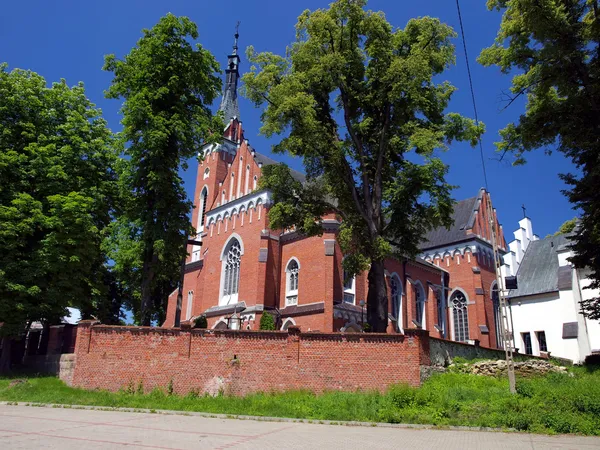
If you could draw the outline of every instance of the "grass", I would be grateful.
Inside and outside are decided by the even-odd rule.
[[[131,386],[123,392],[89,391],[69,387],[54,377],[29,377],[26,382],[10,387],[10,378],[0,379],[0,400],[7,401],[53,403],[68,405],[90,405],[102,407],[120,407],[190,411],[235,415],[249,415],[306,419],[316,421],[323,420],[431,424],[442,426],[457,425],[480,427],[508,428],[537,433],[574,433],[600,436],[600,370],[573,368],[569,374],[552,374],[541,377],[518,380],[516,396],[509,394],[506,380],[459,373],[436,374],[418,389],[396,384],[385,393],[369,392],[329,392],[319,395],[301,391],[282,393],[258,393],[241,398],[220,395],[216,397],[199,396],[193,392],[186,396],[168,395],[169,387],[143,394],[137,386]]]

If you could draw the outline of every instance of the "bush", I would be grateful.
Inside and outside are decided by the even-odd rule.
[[[194,328],[205,329],[208,327],[207,319],[206,316],[202,315],[198,317],[197,317],[194,322]]]
[[[401,409],[410,406],[414,400],[415,396],[415,389],[405,384],[397,384],[389,388],[387,394],[391,402],[395,407]]]
[[[259,328],[261,330],[267,330],[271,331],[275,330],[275,322],[273,317],[270,313],[266,312],[263,312],[262,316],[261,316]]]

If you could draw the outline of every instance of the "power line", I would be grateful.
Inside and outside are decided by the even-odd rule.
[[[490,227],[491,243],[494,254],[494,263],[499,303],[499,307],[501,312],[501,331],[507,365],[507,372],[510,392],[515,394],[516,390],[513,353],[514,343],[514,331],[509,320],[509,308],[505,294],[505,285],[500,266],[500,259],[501,255],[499,250],[498,239],[499,231],[496,227],[496,222],[488,187],[486,170],[481,137],[478,138],[487,198],[487,213]],[[474,112],[476,125],[480,125],[479,124],[474,91],[462,19],[459,0],[456,0],[457,9],[461,32],[468,76]]]
[[[479,126],[479,123],[475,97],[470,67],[467,49],[465,36],[460,7],[459,0],[456,0],[457,9],[461,33],[464,51],[469,82],[473,106],[476,126]],[[487,176],[484,157],[483,148],[481,138],[480,136],[478,139],[482,164],[483,175],[485,184],[486,191],[489,191],[488,188]]]

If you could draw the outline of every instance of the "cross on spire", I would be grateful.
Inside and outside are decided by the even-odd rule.
[[[223,112],[226,125],[232,118],[237,117],[239,120],[239,109],[237,97],[237,87],[239,76],[239,68],[240,58],[237,52],[238,48],[239,29],[240,21],[236,22],[233,48],[232,52],[228,57],[228,62],[226,72],[225,86],[221,103],[219,110]]]
[[[528,217],[526,215],[526,208],[524,204],[523,203],[521,207],[523,210],[524,218]]]

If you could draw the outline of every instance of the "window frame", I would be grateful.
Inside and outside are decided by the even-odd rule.
[[[241,272],[241,262],[244,251],[243,241],[237,233],[233,233],[225,243],[221,255],[221,262],[222,262],[220,283],[219,300],[219,306],[238,303],[239,299]],[[234,278],[228,278],[227,267],[229,256],[229,252],[236,242],[238,243],[239,249],[237,268],[233,267],[237,272],[237,278],[234,274]],[[230,281],[235,281],[234,286],[235,292],[232,292],[229,288]]]
[[[186,314],[186,319],[184,320],[190,320],[192,315],[193,296],[194,292],[193,290],[189,290],[187,295]]]
[[[402,303],[403,287],[402,282],[400,276],[396,273],[392,273],[390,277],[390,290],[392,305],[392,312],[397,314],[395,315],[396,321],[396,331],[403,333],[403,318]],[[397,290],[394,294],[394,284],[397,280]],[[396,303],[397,298],[397,311],[395,311]],[[396,298],[395,300],[394,295]]]
[[[343,299],[341,300],[345,303],[356,305],[356,276],[351,277],[351,282],[348,286],[346,282],[347,280],[347,274],[345,270],[343,270],[343,278],[342,282],[343,294]],[[351,301],[347,300],[351,299]]]
[[[457,342],[468,342],[470,338],[469,320],[468,307],[469,302],[467,294],[460,289],[455,289],[452,293],[450,297],[449,303],[452,307],[453,313],[452,315],[453,319],[453,340]],[[458,308],[455,303],[455,300],[459,295],[463,297],[462,307]],[[464,314],[461,321],[457,320],[461,318],[460,314]]]
[[[416,309],[416,315],[415,319],[420,319],[415,321],[419,327],[426,330],[426,309],[425,304],[426,298],[425,291],[422,284],[418,279],[413,282],[413,291],[415,299],[414,298]],[[417,293],[421,294],[422,299],[419,300]],[[420,314],[419,313],[419,308],[421,309]],[[422,317],[418,318],[419,314]]]
[[[533,355],[533,344],[531,336],[531,332],[522,332],[521,334],[521,338],[523,345],[524,349],[524,353],[528,355]]]
[[[538,345],[539,352],[549,353],[548,352],[547,340],[544,329],[540,331],[536,331],[535,333]],[[545,348],[542,348],[542,341],[539,337],[543,336],[543,347]]]
[[[298,305],[299,279],[300,264],[297,258],[293,257],[287,262],[285,271],[286,273],[286,285],[285,306]],[[296,289],[292,289],[293,281],[293,277],[295,273],[295,288]],[[296,267],[291,269],[290,270],[290,266],[295,262]],[[295,272],[291,272],[295,270]]]

